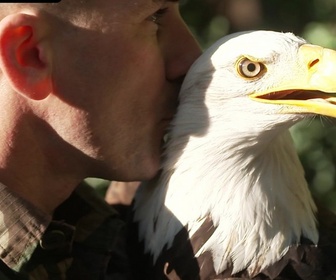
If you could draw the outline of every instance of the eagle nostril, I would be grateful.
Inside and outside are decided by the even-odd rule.
[[[309,69],[313,68],[319,61],[319,59],[314,59],[316,60],[311,61],[308,66]]]

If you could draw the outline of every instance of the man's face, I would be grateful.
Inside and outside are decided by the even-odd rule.
[[[53,58],[53,73],[54,97],[50,101],[51,106],[58,116],[51,121],[59,134],[76,149],[84,152],[85,158],[89,158],[91,176],[100,176],[117,180],[138,180],[151,178],[159,169],[163,136],[177,106],[177,97],[182,79],[191,64],[200,55],[200,49],[187,29],[179,14],[177,2],[146,0],[96,0],[90,17],[74,19],[70,30],[59,30],[62,40],[56,41]],[[60,100],[65,106],[60,106]],[[156,22],[155,17],[160,17]]]

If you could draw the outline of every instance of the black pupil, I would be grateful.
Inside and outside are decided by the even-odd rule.
[[[247,67],[248,71],[253,72],[257,69],[256,68],[255,64],[250,63],[250,65],[249,63]]]

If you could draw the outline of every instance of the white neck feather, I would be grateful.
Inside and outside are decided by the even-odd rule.
[[[135,220],[140,221],[140,237],[145,240],[146,249],[153,254],[155,260],[165,245],[170,246],[176,233],[184,226],[188,228],[190,237],[197,230],[206,216],[210,215],[216,228],[212,236],[196,254],[196,256],[211,250],[216,272],[220,272],[232,264],[234,273],[246,268],[252,274],[279,260],[287,251],[290,245],[299,243],[302,235],[316,244],[319,240],[314,213],[316,209],[304,177],[304,172],[287,129],[288,125],[274,133],[273,129],[261,134],[255,129],[255,135],[244,135],[245,128],[239,125],[223,131],[221,122],[226,122],[227,128],[227,120],[214,119],[203,136],[173,136],[168,146],[163,171],[154,191],[150,186],[143,187],[138,194],[135,206],[137,210]],[[241,132],[233,131],[241,128]],[[239,141],[235,139],[239,134]]]

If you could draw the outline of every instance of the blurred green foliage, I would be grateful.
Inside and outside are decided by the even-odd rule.
[[[245,30],[264,29],[282,31],[289,31],[301,36],[310,42],[326,47],[336,49],[336,0],[208,0],[181,0],[181,14],[204,49],[221,37],[229,33]],[[316,117],[315,119],[303,121],[292,128],[292,134],[305,170],[307,179],[313,194],[336,213],[336,120],[328,118]]]

